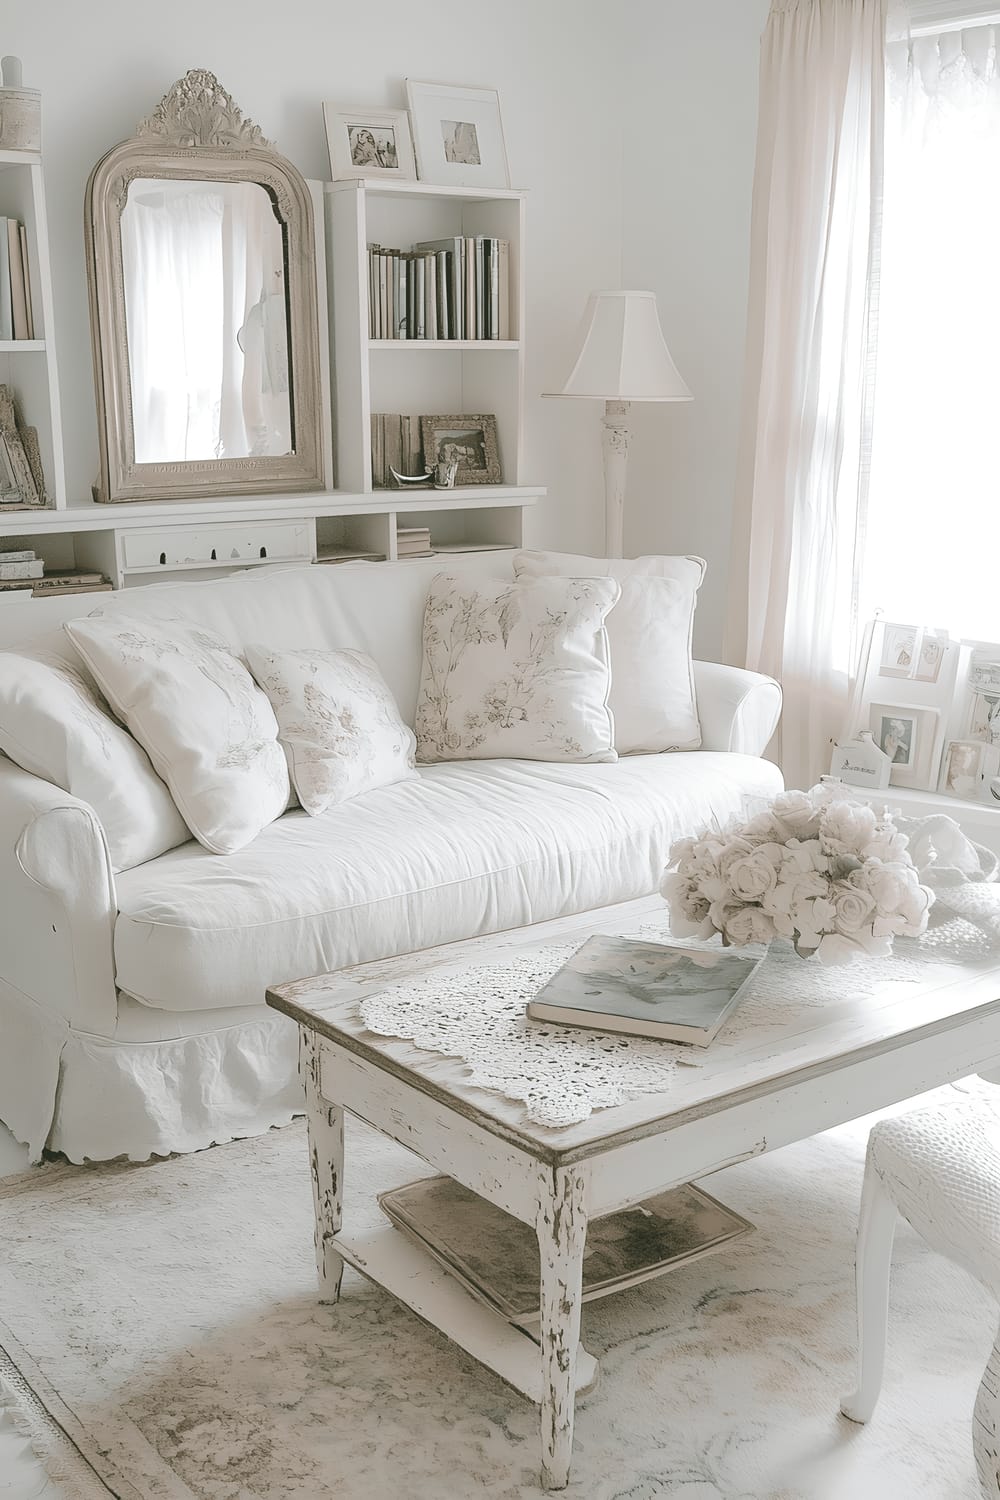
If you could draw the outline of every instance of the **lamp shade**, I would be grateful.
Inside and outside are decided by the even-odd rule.
[[[693,396],[678,371],[664,341],[657,310],[655,294],[649,291],[603,291],[590,295],[580,330],[579,353],[560,391],[544,393],[551,396],[626,401],[689,401]]]

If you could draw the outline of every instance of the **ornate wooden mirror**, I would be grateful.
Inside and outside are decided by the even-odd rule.
[[[241,112],[210,71],[192,70],[171,89],[133,137],[114,147],[94,168],[87,186],[85,220],[101,465],[97,499],[110,502],[311,490],[324,487],[320,409],[320,366],[313,207],[306,181]]]

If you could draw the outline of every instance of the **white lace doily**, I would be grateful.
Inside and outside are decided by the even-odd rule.
[[[664,1092],[678,1066],[700,1067],[707,1056],[700,1049],[653,1040],[526,1021],[525,1005],[584,940],[576,940],[505,954],[493,962],[439,970],[368,997],[360,1005],[361,1020],[373,1033],[412,1041],[417,1047],[461,1060],[469,1070],[469,1083],[523,1103],[528,1119],[545,1126],[562,1127],[584,1121],[594,1109],[610,1107],[647,1093]],[[762,1039],[802,1014],[871,994],[888,983],[914,984],[925,978],[928,960],[952,962],[977,956],[969,931],[936,929],[919,942],[898,940],[893,957],[830,967],[798,958],[790,944],[772,943],[741,1005],[712,1045],[712,1056],[741,1045],[752,1032]],[[697,947],[708,945],[670,938],[665,912],[662,920],[648,921],[621,936]]]

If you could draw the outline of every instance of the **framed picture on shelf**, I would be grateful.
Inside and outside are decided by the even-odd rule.
[[[994,746],[1000,745],[1000,686],[990,690],[973,691],[968,735],[970,739],[979,740]]]
[[[416,172],[407,111],[362,106],[356,108],[324,101],[323,110],[333,180],[369,177],[394,178],[398,180],[415,180]]]
[[[884,622],[878,674],[882,676],[903,678],[930,683],[937,683],[949,643],[948,637],[922,627]]]
[[[939,789],[944,794],[969,800],[978,799],[982,786],[985,760],[989,746],[982,740],[951,740],[946,745],[942,760]]]
[[[420,429],[424,464],[431,466],[458,464],[453,483],[458,487],[477,484],[500,484],[502,480],[498,451],[496,417],[491,414],[470,415],[433,415],[420,417]]]
[[[869,707],[870,725],[876,743],[890,759],[890,784],[914,787],[930,786],[933,773],[933,754],[938,718],[937,710],[915,706],[872,702]]]
[[[510,181],[498,91],[494,89],[440,84],[407,79],[406,84],[420,180],[443,185],[509,188]]]

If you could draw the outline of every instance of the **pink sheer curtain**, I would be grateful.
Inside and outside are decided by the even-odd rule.
[[[751,269],[743,427],[734,525],[727,649],[729,659],[774,676],[782,683],[785,705],[777,752],[788,785],[809,786],[828,768],[831,740],[842,730],[853,652],[858,550],[865,505],[882,158],[887,0],[773,0],[760,52],[760,105],[751,238]]]

